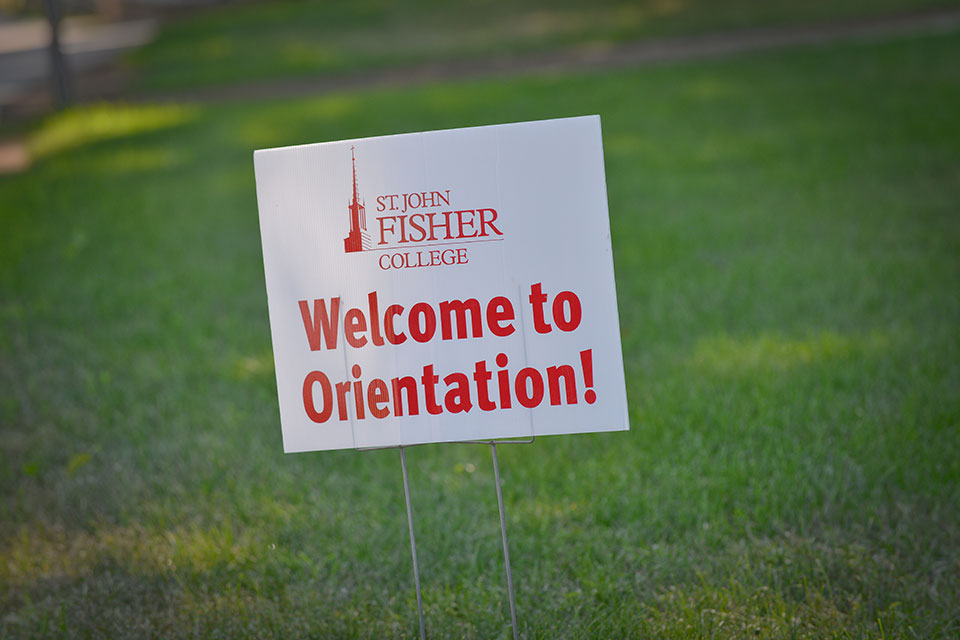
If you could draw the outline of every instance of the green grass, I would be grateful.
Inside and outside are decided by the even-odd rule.
[[[523,53],[573,45],[604,48],[623,41],[647,37],[844,20],[956,6],[958,0],[729,0],[719,3],[709,0],[596,0],[589,2],[570,0],[481,0],[461,2],[369,0],[327,1],[282,0],[228,6],[166,26],[158,39],[131,57],[136,72],[135,87],[144,92],[158,92],[284,76],[335,75],[367,69],[400,66],[433,60]]]
[[[530,446],[502,447],[501,460],[520,622],[526,638],[955,638],[960,632],[960,157],[960,34],[600,74],[475,82],[228,106],[104,106],[68,111],[41,124],[30,141],[37,159],[29,173],[0,179],[0,637],[292,637],[348,638],[416,637],[416,619],[398,455],[395,451],[282,455],[250,152],[260,147],[425,129],[592,113],[602,115],[632,432],[544,438]],[[408,451],[429,636],[505,638],[509,632],[489,450],[481,446],[437,444]]]

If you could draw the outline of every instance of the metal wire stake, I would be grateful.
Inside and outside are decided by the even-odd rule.
[[[512,581],[512,573],[510,563],[507,534],[498,461],[497,451],[495,442],[491,442],[492,454],[500,520],[509,599],[513,636],[514,640],[518,640],[518,628],[517,624],[515,600]]]
[[[401,461],[407,512],[414,574],[416,591],[419,622],[420,636],[421,640],[425,640],[425,630],[419,573],[412,512],[410,493],[404,447],[400,446]],[[499,480],[498,482],[498,495],[499,493]],[[501,508],[501,521],[502,519],[502,506]]]

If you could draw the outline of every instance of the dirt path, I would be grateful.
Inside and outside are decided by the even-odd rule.
[[[925,33],[942,33],[960,30],[960,8],[940,11],[812,26],[748,30],[696,36],[650,39],[606,47],[580,47],[519,56],[505,56],[432,62],[410,67],[379,70],[334,77],[315,76],[261,81],[144,96],[142,100],[174,100],[207,103],[305,96],[362,88],[406,86],[446,80],[485,77],[560,73],[572,70],[585,70],[661,64],[672,62],[733,55],[743,53],[792,47],[818,45],[841,41],[874,41]]]

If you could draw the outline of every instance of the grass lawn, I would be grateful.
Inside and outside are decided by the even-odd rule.
[[[29,172],[0,180],[0,637],[416,638],[416,618],[398,454],[394,451],[282,455],[250,152],[253,148],[405,131],[593,113],[602,115],[632,432],[544,438],[529,446],[501,448],[501,461],[520,623],[526,638],[956,638],[960,632],[960,197],[960,34],[595,74],[457,84],[202,108],[174,104],[80,108],[48,119],[30,138],[36,162]],[[438,444],[408,451],[429,637],[507,638],[509,629],[489,448]]]
[[[572,45],[605,48],[618,42],[645,37],[836,21],[958,6],[958,0],[727,0],[718,3],[712,0],[476,0],[472,2],[439,2],[435,0],[378,0],[322,1],[282,0],[224,7],[167,26],[155,41],[132,56],[138,90],[146,93],[283,76],[337,74],[378,67],[389,67],[447,58],[467,58],[494,54],[521,53]]]

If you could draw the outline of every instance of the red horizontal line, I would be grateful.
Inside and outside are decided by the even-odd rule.
[[[487,242],[494,242],[503,241],[503,238],[489,238],[491,239],[465,240],[439,243],[419,244],[400,246],[374,247],[362,250],[365,251],[391,250],[406,249],[413,249],[421,247],[444,246],[461,244]]]

